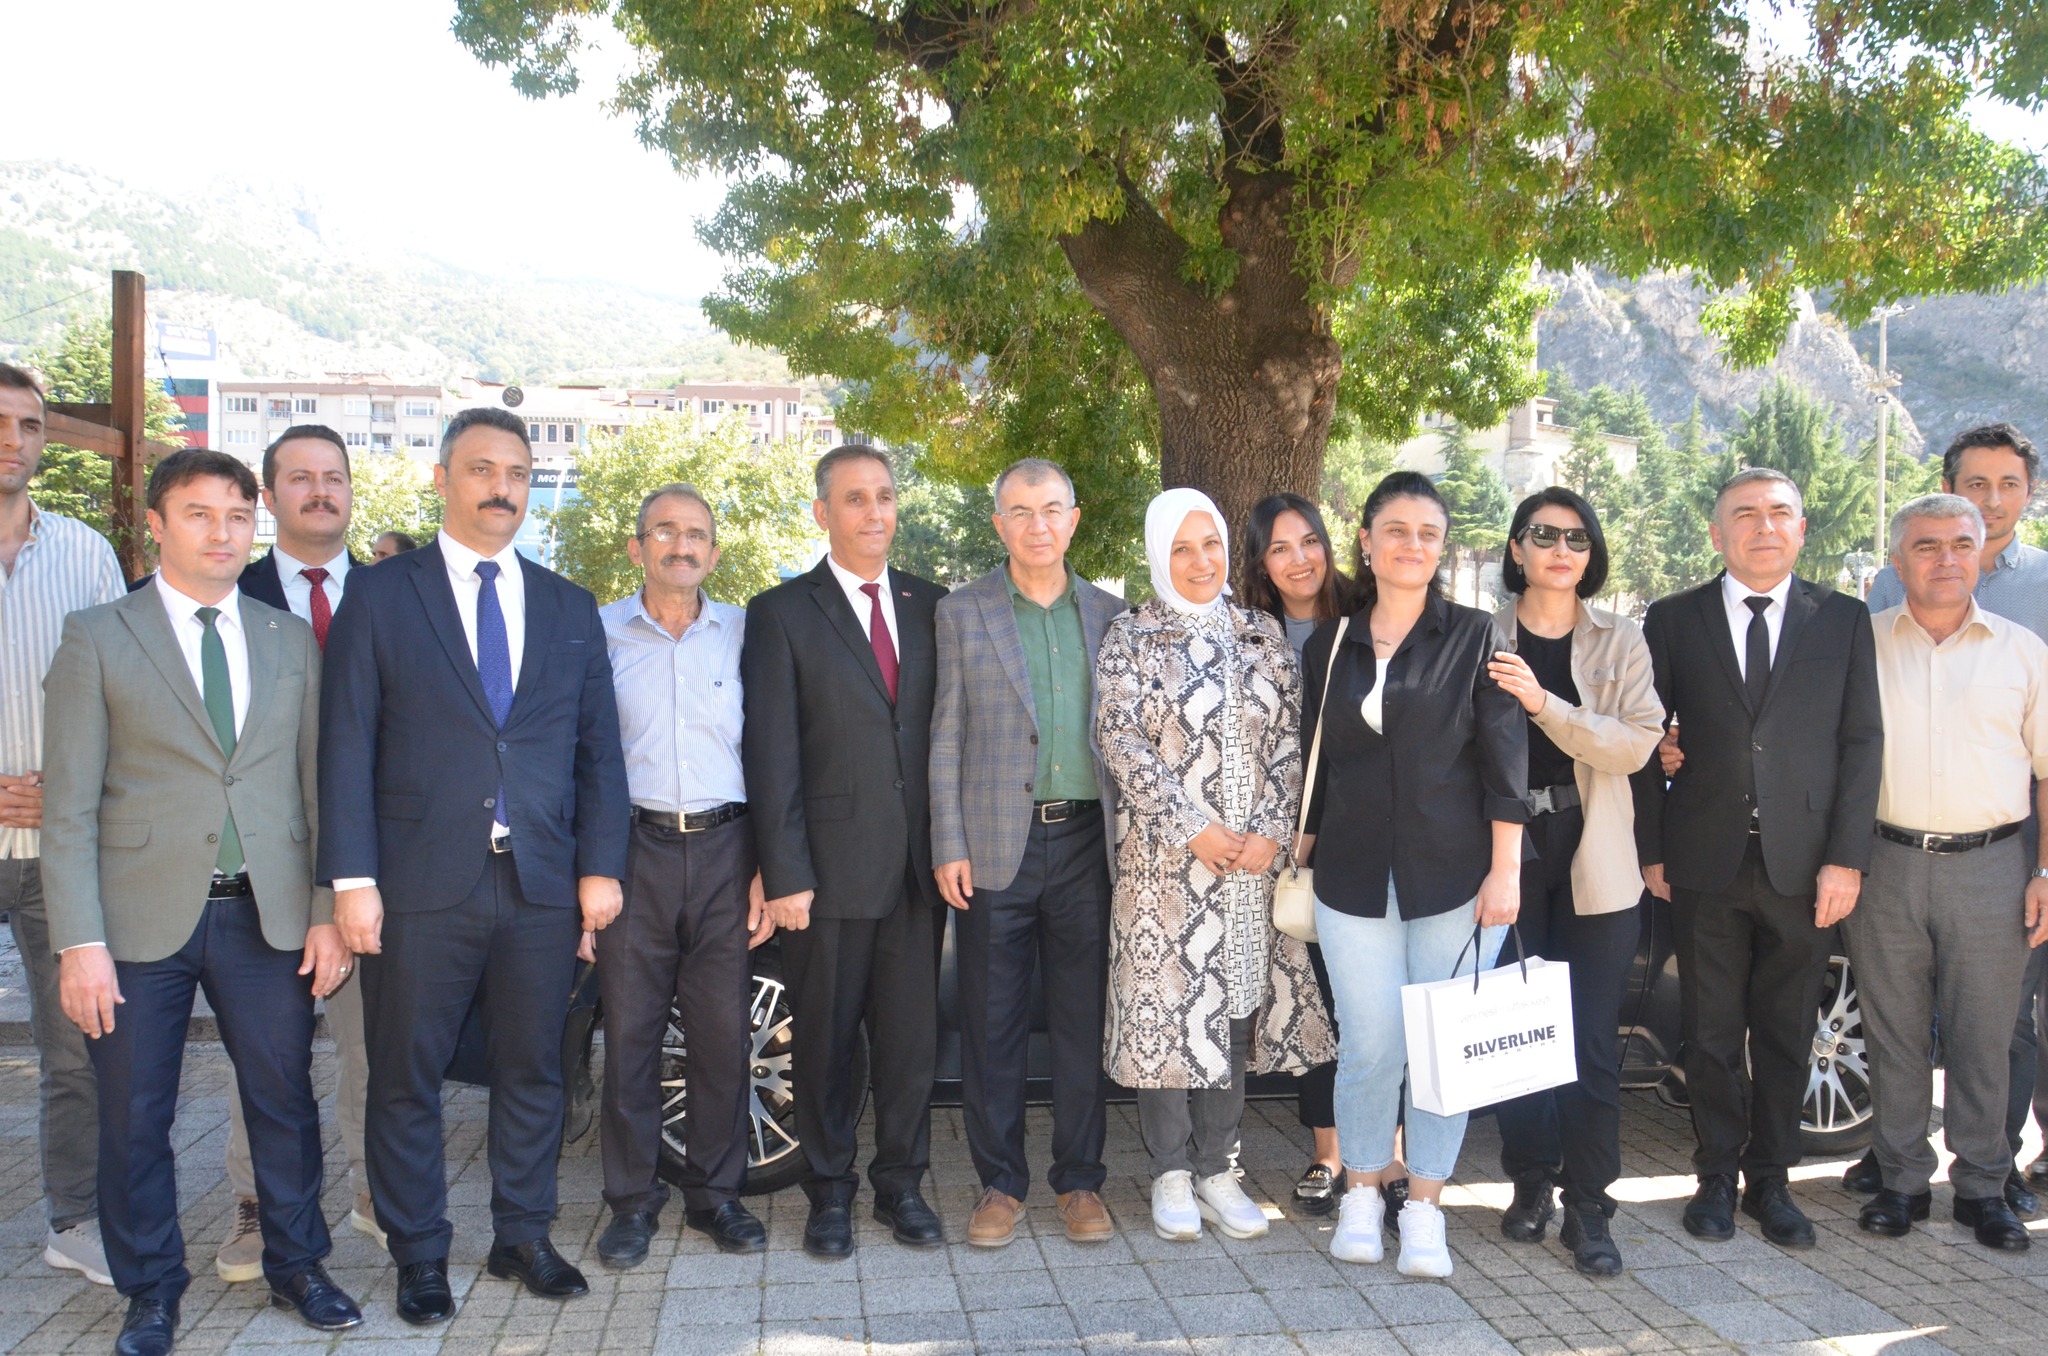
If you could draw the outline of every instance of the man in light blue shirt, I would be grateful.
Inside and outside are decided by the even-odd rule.
[[[2009,422],[1974,427],[1958,436],[1943,454],[1942,490],[1972,500],[1984,517],[1986,533],[1981,553],[1983,568],[1973,597],[1980,607],[2021,625],[2048,641],[2048,552],[2017,540],[2017,527],[2033,493],[2040,462],[2034,446]],[[2048,1058],[2038,1034],[2048,1021],[2042,996],[2044,968],[2048,968],[2048,948],[2036,948],[2028,965],[2009,1061],[2008,1141],[2017,1156],[2029,1111],[2048,1130]],[[2039,1207],[2033,1189],[2048,1186],[2048,1153],[2020,1172],[2016,1169],[2008,1183],[2006,1201],[2021,1219],[2033,1218]],[[1901,605],[1906,598],[1896,570],[1888,564],[1874,579],[1867,602],[1873,613]],[[1870,1191],[1879,1189],[1874,1157],[1868,1155],[1845,1174],[1845,1188]]]
[[[626,1269],[644,1261],[669,1191],[657,1175],[666,1108],[661,1067],[671,1002],[688,1037],[685,1221],[729,1253],[765,1249],[765,1227],[737,1199],[748,1167],[750,950],[769,936],[739,756],[743,714],[740,663],[744,609],[709,599],[701,585],[717,564],[716,528],[709,505],[691,486],[670,483],[644,499],[627,553],[644,574],[643,588],[603,609],[634,818],[623,912],[596,941],[607,1053],[601,1129],[605,1200],[614,1215],[597,1248],[606,1266]]]

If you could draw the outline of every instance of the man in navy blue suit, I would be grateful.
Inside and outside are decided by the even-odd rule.
[[[630,810],[605,632],[591,594],[515,553],[512,543],[525,514],[532,458],[525,423],[498,409],[458,413],[445,432],[434,482],[446,505],[437,541],[352,578],[326,644],[321,715],[319,879],[336,887],[336,922],[362,964],[369,1076],[365,1147],[376,1212],[398,1270],[397,1311],[416,1325],[451,1317],[440,1083],[472,1003],[481,998],[487,1016],[494,1238],[487,1269],[549,1299],[586,1293],[584,1278],[547,1238],[556,1205],[556,1166],[564,1108],[560,1050],[576,955],[620,912]]]

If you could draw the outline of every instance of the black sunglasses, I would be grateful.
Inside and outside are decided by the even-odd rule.
[[[1562,539],[1570,550],[1576,553],[1584,553],[1590,550],[1592,540],[1590,532],[1583,528],[1566,529],[1546,524],[1529,524],[1523,530],[1522,537],[1537,548],[1553,548]]]

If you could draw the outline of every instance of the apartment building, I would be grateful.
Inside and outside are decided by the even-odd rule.
[[[424,461],[433,459],[443,424],[445,397],[438,385],[401,384],[382,377],[365,375],[302,379],[269,378],[216,382],[213,446],[256,464],[264,448],[292,424],[320,423],[339,431],[352,452],[406,453]]]
[[[622,433],[626,427],[652,414],[677,413],[708,423],[734,416],[743,417],[759,446],[793,438],[817,444],[820,451],[839,440],[839,429],[829,405],[805,400],[798,386],[715,382],[696,382],[661,388],[581,386],[523,387],[464,378],[450,392],[448,413],[476,406],[501,406],[525,419],[537,458],[575,455],[598,432]]]

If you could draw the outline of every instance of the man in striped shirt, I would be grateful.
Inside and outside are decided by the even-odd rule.
[[[82,1033],[60,1010],[56,959],[51,950],[40,876],[44,694],[43,682],[68,613],[118,598],[126,591],[116,556],[104,538],[76,520],[38,509],[27,492],[44,452],[45,398],[30,372],[0,363],[0,911],[6,911],[27,972],[33,1031],[40,1059],[40,1142],[48,1228],[43,1259],[51,1266],[79,1271],[96,1284],[111,1285],[98,1225],[97,1171],[98,1123],[96,1082]]]

